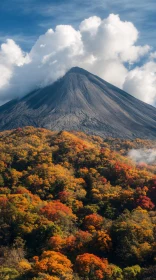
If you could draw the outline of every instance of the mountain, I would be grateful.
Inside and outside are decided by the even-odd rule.
[[[90,134],[95,134],[104,137],[135,138],[147,138],[156,139],[156,108],[153,107],[135,98],[129,94],[110,84],[98,77],[78,67],[74,67],[69,71],[60,79],[51,85],[32,92],[20,99],[13,100],[5,104],[0,107],[0,130],[4,130],[9,129],[26,126],[43,127],[52,130],[74,130],[83,131]]]

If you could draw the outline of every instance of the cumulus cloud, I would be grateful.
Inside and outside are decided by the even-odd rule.
[[[14,41],[10,39],[7,39],[7,42],[2,44],[1,46],[0,57],[0,61],[7,64],[12,65],[22,66],[24,64],[25,60],[24,54],[18,45],[16,45]]]
[[[101,59],[102,58],[106,60],[111,59],[118,59],[123,62],[133,62],[140,58],[139,57],[143,55],[149,51],[149,46],[135,46],[135,42],[137,41],[138,37],[138,32],[134,25],[130,22],[125,22],[121,21],[118,15],[111,14],[108,18],[101,21],[100,22],[100,18],[92,17],[88,19],[83,21],[80,26],[80,29],[85,47],[85,51],[93,53],[93,54]],[[92,25],[89,23],[92,22]]]
[[[123,85],[123,89],[128,92],[133,93],[135,93],[135,97],[136,97],[147,103],[151,104],[155,104],[154,103],[156,99],[156,63],[152,61],[149,62],[140,67],[137,67],[128,73],[125,79],[125,81]]]
[[[28,55],[23,52],[22,51],[20,47],[11,39],[7,39],[6,43],[1,44],[0,55],[0,103],[9,99],[10,99],[10,95],[9,91],[11,91],[12,90],[10,86],[11,79],[15,77],[17,69],[30,62]],[[14,92],[13,95],[14,97]]]
[[[110,14],[107,19],[102,19],[96,16],[91,17],[81,22],[78,31],[69,25],[60,25],[56,26],[55,30],[50,29],[44,34],[40,36],[28,54],[24,53],[18,45],[13,40],[8,39],[6,43],[1,45],[0,56],[0,73],[1,77],[0,84],[0,102],[5,102],[10,99],[17,96],[21,96],[39,87],[43,87],[53,82],[65,74],[67,70],[74,66],[78,66],[86,69],[115,85],[125,90],[144,101],[153,104],[156,97],[154,89],[156,85],[156,64],[154,61],[156,53],[150,54],[150,47],[147,45],[141,46],[137,45],[139,33],[135,26],[130,22],[122,21],[118,15]],[[140,59],[148,54],[150,60],[145,64],[139,67],[134,66]],[[128,65],[131,65],[132,69],[129,71]]]
[[[128,156],[137,163],[143,163],[152,164],[156,163],[156,149],[133,149],[129,151]]]

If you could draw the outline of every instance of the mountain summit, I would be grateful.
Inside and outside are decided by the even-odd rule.
[[[92,134],[109,137],[132,138],[156,138],[156,108],[153,107],[135,98],[129,94],[110,84],[98,77],[78,67],[75,67],[70,70],[61,78],[51,85],[37,90],[30,93],[21,99],[13,100],[0,107],[0,130],[9,129],[26,126],[44,127],[53,130],[77,130]]]

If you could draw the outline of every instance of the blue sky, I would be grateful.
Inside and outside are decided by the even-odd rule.
[[[121,19],[121,20],[132,21],[140,33],[138,42],[141,44],[146,44],[150,45],[156,50],[155,30],[156,30],[156,0],[82,0],[59,0],[55,1],[51,0],[4,0],[0,5],[0,43],[4,42],[6,38],[10,37],[14,39],[25,51],[29,50],[40,34],[43,34],[49,28],[54,28],[58,24],[70,24],[77,28],[78,28],[80,22],[85,18],[95,15],[99,16],[103,18],[107,17],[110,13],[119,14]]]

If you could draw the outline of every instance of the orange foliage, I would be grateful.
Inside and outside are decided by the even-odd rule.
[[[69,280],[72,279],[72,265],[70,261],[67,257],[60,253],[53,251],[44,251],[41,256],[40,258],[36,257],[34,259],[35,263],[34,265],[34,269],[37,273],[42,272],[47,273],[50,275],[54,276],[58,276],[64,277],[65,280]]]
[[[107,232],[108,231],[97,231],[95,238],[95,243],[94,245],[96,249],[97,247],[98,251],[102,251],[103,253],[106,252],[110,251],[112,245],[111,238]]]
[[[155,148],[155,141],[135,139],[135,141],[109,138],[103,139],[99,137],[86,135],[81,132],[54,132],[43,129],[36,129],[32,127],[28,127],[0,133],[0,247],[0,262],[4,271],[10,264],[10,270],[14,269],[20,279],[28,279],[30,273],[33,279],[57,280],[62,279],[66,280],[81,279],[101,280],[108,279],[124,279],[124,267],[128,267],[127,272],[132,271],[131,267],[137,265],[143,266],[140,271],[144,271],[144,265],[153,269],[155,258],[155,224],[156,184],[156,164],[136,164],[128,158],[128,151],[133,148]],[[6,251],[14,251],[14,256],[11,261]],[[28,260],[24,259],[24,248],[26,249]],[[33,255],[37,255],[34,259],[34,265],[30,266]],[[106,259],[100,257],[108,257],[109,264]],[[153,279],[151,275],[147,278]],[[11,276],[6,275],[7,279]],[[72,272],[72,263],[74,268]]]
[[[57,251],[61,251],[63,247],[64,247],[66,243],[66,239],[62,238],[60,235],[56,235],[52,237],[51,237],[49,241],[49,244],[52,249],[52,250]]]
[[[103,260],[96,256],[92,254],[85,253],[85,254],[77,256],[76,261],[76,268],[80,276],[85,277],[89,277],[89,279],[96,280],[100,280],[105,279],[105,277],[108,273],[109,275],[108,263],[106,259],[103,259]]]
[[[84,219],[84,226],[86,230],[92,231],[101,229],[103,222],[103,217],[99,216],[101,215],[93,214],[91,214],[87,216]]]

